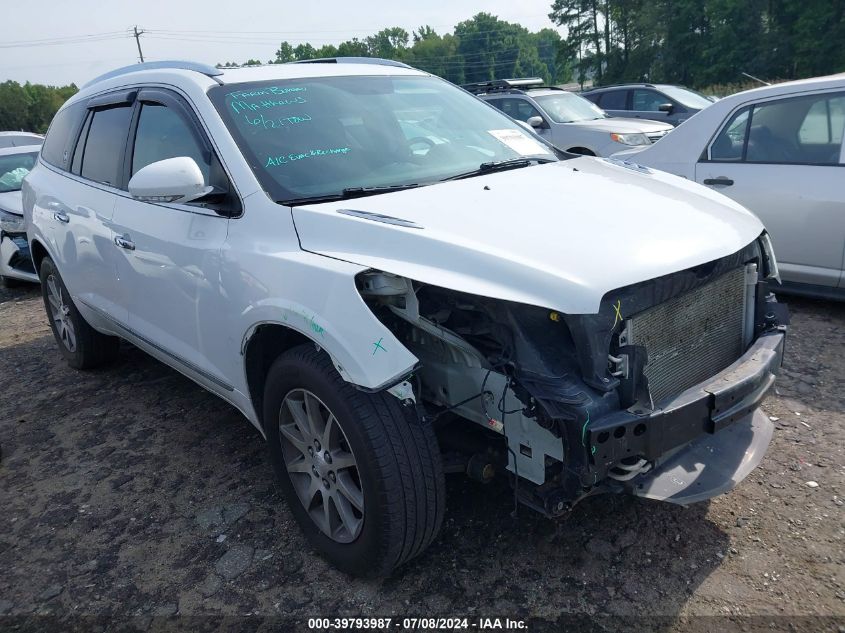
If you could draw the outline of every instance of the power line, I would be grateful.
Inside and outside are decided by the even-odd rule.
[[[310,30],[288,31],[243,31],[221,30],[189,30],[167,29],[148,29],[149,32],[180,34],[222,34],[245,35],[273,35],[282,36],[288,34],[300,35],[307,34],[312,35],[316,34],[333,33],[345,34],[348,33],[375,33],[384,29],[384,25],[375,27],[354,29],[348,28],[333,30]],[[511,17],[511,19],[522,19],[538,17],[547,17],[547,14],[534,14]],[[428,26],[433,29],[442,28],[454,28],[455,25],[451,24],[431,25],[427,24],[421,26]],[[493,30],[477,31],[474,33],[486,33],[499,32],[498,28]]]
[[[178,37],[171,37],[154,35],[155,31],[143,31],[150,39],[154,39],[178,41],[188,41],[208,43],[229,44],[248,44],[253,45],[263,43],[275,43],[275,41],[268,41],[262,42],[254,40],[240,41],[242,40],[228,40],[213,38],[194,38],[190,39]],[[517,53],[522,49],[519,47],[509,49],[497,50],[495,52],[487,51],[482,51],[466,53],[458,53],[450,55],[438,56],[438,60],[457,60],[453,63],[465,63],[466,60],[472,60],[490,55],[494,57],[513,53]],[[402,61],[415,61],[414,57],[403,58]],[[411,46],[406,49],[411,51]]]
[[[339,33],[348,34],[356,31],[352,29],[337,31],[207,31],[160,29],[147,29],[146,32],[157,39],[168,39],[182,41],[258,44],[263,43],[274,44],[282,41],[307,43],[315,39],[323,41],[329,40],[339,43],[351,40],[347,37],[323,38],[318,35],[325,33]],[[464,39],[473,39],[479,36],[502,33],[502,29],[490,29],[469,32],[463,35]],[[313,37],[305,38],[290,38],[290,34],[309,34]],[[372,29],[364,31],[370,35],[375,35],[379,32]],[[518,25],[530,32],[526,26]]]
[[[114,31],[108,32],[74,36],[69,36],[31,40],[24,40],[1,43],[0,48],[19,48],[49,46],[96,42],[129,37],[129,33],[125,31]]]

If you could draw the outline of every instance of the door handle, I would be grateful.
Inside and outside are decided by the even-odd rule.
[[[135,250],[135,243],[130,240],[127,236],[116,236],[114,239],[114,243],[119,247],[128,250]]]
[[[62,223],[69,223],[70,218],[66,212],[62,211],[57,211],[53,213],[53,218],[58,221]]]
[[[716,178],[712,178],[704,179],[703,182],[704,185],[715,185],[730,186],[734,184],[734,180],[724,177],[720,177]]]

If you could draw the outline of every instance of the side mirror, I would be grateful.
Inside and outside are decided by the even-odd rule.
[[[186,203],[205,196],[213,190],[212,186],[207,186],[200,168],[192,158],[181,156],[154,162],[140,169],[130,180],[128,184],[129,193],[137,200],[148,202],[171,202]]]
[[[658,110],[661,112],[670,113],[673,111],[674,107],[672,103],[663,103],[658,106]]]
[[[526,119],[526,123],[533,128],[543,128],[545,124],[544,119],[540,116],[533,116]]]

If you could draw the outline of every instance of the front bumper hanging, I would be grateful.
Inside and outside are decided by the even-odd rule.
[[[785,329],[778,329],[762,334],[741,358],[707,382],[687,390],[659,409],[648,415],[636,415],[626,411],[615,413],[595,421],[589,428],[589,446],[596,475],[602,476],[620,460],[633,455],[640,455],[654,464],[653,470],[625,483],[627,490],[636,495],[685,505],[706,499],[730,490],[759,464],[771,440],[773,425],[758,407],[773,386],[782,361]]]

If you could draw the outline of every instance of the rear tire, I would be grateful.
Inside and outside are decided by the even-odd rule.
[[[52,331],[62,355],[71,367],[83,370],[95,368],[114,359],[119,351],[119,338],[102,334],[93,329],[84,319],[78,311],[69,294],[54,263],[50,257],[45,257],[41,263],[39,271],[43,300]]]
[[[333,565],[347,573],[364,576],[383,576],[425,550],[440,530],[445,508],[444,476],[438,444],[431,426],[421,423],[413,408],[405,407],[391,394],[362,392],[340,377],[327,355],[309,343],[284,352],[271,367],[266,382],[263,417],[271,460],[290,509],[312,546]]]

